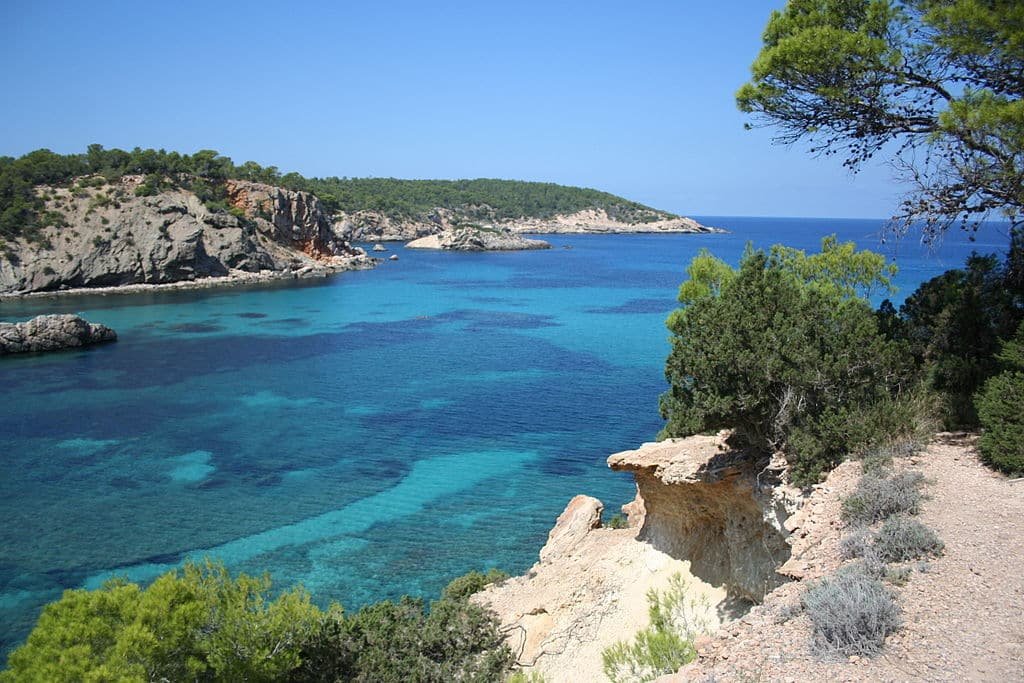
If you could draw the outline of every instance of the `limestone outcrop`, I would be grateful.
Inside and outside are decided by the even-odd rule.
[[[756,602],[786,579],[775,571],[790,558],[785,521],[800,506],[800,492],[785,486],[783,479],[785,465],[780,457],[774,460],[730,447],[727,443],[727,432],[712,436],[696,436],[645,444],[641,448],[612,455],[607,462],[612,469],[633,473],[644,512],[638,538],[674,557],[689,560],[694,574],[710,584],[724,586],[732,596]]]
[[[40,239],[31,242],[21,239],[7,242],[0,256],[0,295],[9,294],[143,284],[161,284],[258,273],[302,270],[334,271],[370,267],[374,262],[335,231],[319,200],[311,194],[243,181],[225,181],[230,212],[208,206],[193,193],[183,189],[169,189],[152,196],[136,196],[135,190],[143,181],[143,176],[126,176],[117,182],[99,187],[42,187],[37,190],[45,203],[45,211],[60,218],[62,225],[43,228]]]
[[[91,323],[76,315],[64,314],[38,316],[26,322],[0,322],[0,355],[31,352],[53,351],[84,346],[117,340],[115,331],[103,325]]]
[[[551,245],[546,241],[529,239],[505,229],[482,229],[461,227],[417,239],[406,244],[407,248],[422,249],[433,249],[459,251],[501,251],[549,249]]]
[[[623,507],[631,523],[627,529],[601,527],[602,502],[587,496],[575,496],[559,517],[537,562],[526,575],[491,586],[473,598],[495,610],[520,665],[533,668],[552,681],[602,680],[601,652],[649,625],[647,591],[664,589],[676,574],[683,576],[694,603],[707,611],[700,616],[711,632],[723,622],[738,618],[776,586],[788,580],[775,572],[790,556],[788,520],[803,503],[802,491],[787,486],[782,458],[767,458],[730,448],[726,432],[713,436],[699,436],[653,443],[609,457],[611,468],[633,473],[637,486],[637,499]]]

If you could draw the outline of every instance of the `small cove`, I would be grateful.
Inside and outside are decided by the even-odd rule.
[[[0,648],[5,652],[26,636],[41,607],[66,588],[94,585],[112,574],[143,581],[189,557],[218,556],[234,571],[269,572],[280,587],[302,581],[322,604],[338,599],[348,608],[406,593],[433,597],[448,580],[467,571],[497,566],[516,574],[530,567],[557,513],[580,491],[603,499],[609,514],[633,496],[631,480],[604,467],[606,455],[653,438],[661,424],[657,411],[668,334],[663,325],[688,261],[702,246],[735,264],[748,238],[761,247],[776,242],[813,250],[830,231],[875,248],[881,222],[708,218],[705,222],[734,230],[727,235],[545,236],[556,248],[542,252],[463,254],[412,251],[390,244],[402,259],[321,282],[261,287],[0,303],[0,319],[20,319],[43,312],[80,312],[119,331],[119,343],[85,351],[3,360],[0,371],[9,401],[0,419],[4,474],[1,479]],[[900,266],[898,301],[925,279],[961,264],[968,253],[1006,247],[995,226],[972,244],[953,234],[931,255],[908,240],[889,252]]]

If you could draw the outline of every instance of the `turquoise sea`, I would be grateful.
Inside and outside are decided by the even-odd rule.
[[[813,249],[827,232],[877,248],[881,221],[706,217],[703,222],[733,230],[725,235],[547,236],[556,248],[541,252],[470,254],[414,251],[390,244],[401,260],[320,282],[201,292],[81,297],[0,303],[0,320],[16,320],[44,312],[76,312],[117,329],[121,341],[89,350],[0,360],[4,400],[0,420],[0,652],[23,640],[43,605],[70,587],[95,586],[114,574],[144,581],[190,557],[219,556],[235,571],[270,572],[279,587],[302,582],[322,605],[336,599],[349,608],[404,593],[434,597],[448,580],[467,571],[497,566],[516,574],[531,566],[555,518],[570,497],[581,492],[598,496],[611,512],[634,495],[630,478],[606,470],[606,456],[653,438],[661,424],[656,408],[668,344],[664,324],[688,261],[702,246],[735,263],[747,240]],[[928,252],[911,239],[881,248],[900,265],[898,301],[929,277],[961,264],[972,248],[989,253],[1006,248],[1005,228],[990,225],[973,244],[952,233],[938,251]]]

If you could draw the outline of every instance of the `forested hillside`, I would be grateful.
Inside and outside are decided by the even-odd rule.
[[[366,210],[378,212],[394,218],[421,218],[437,208],[447,208],[474,219],[544,218],[589,209],[602,209],[611,217],[627,223],[646,223],[675,217],[602,191],[544,183],[487,179],[465,180],[403,180],[387,178],[306,178],[295,172],[283,174],[276,168],[247,161],[240,165],[210,149],[191,154],[136,148],[130,151],[108,149],[94,143],[82,154],[59,155],[43,148],[18,158],[0,157],[0,238],[35,237],[40,227],[59,224],[61,217],[44,210],[44,198],[35,191],[38,185],[64,185],[81,176],[95,176],[95,182],[113,182],[126,175],[145,175],[145,182],[136,190],[136,194],[155,193],[170,187],[186,187],[214,208],[228,209],[223,201],[222,180],[243,179],[315,193],[332,213],[353,213]]]

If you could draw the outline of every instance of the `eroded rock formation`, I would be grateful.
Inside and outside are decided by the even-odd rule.
[[[11,323],[7,322],[0,322],[0,355],[29,352],[51,351],[79,347],[105,342],[116,341],[118,335],[111,329],[103,325],[91,323],[76,315],[45,315],[36,317],[26,322]]]
[[[611,529],[600,526],[603,503],[587,496],[576,496],[559,517],[530,573],[490,587],[473,598],[496,611],[520,664],[533,667],[551,681],[603,680],[600,653],[615,642],[627,639],[648,624],[647,591],[664,589],[675,574],[682,575],[696,604],[706,605],[708,631],[740,616],[771,589],[787,580],[775,572],[790,556],[787,519],[802,505],[801,492],[786,485],[782,460],[765,458],[729,448],[724,432],[715,436],[698,436],[650,444],[609,457],[611,468],[633,473],[637,484],[637,499],[623,507],[631,522],[628,529]]]
[[[277,272],[307,268],[330,271],[372,266],[372,260],[337,234],[314,195],[243,181],[226,181],[225,188],[234,214],[211,209],[190,191],[171,188],[153,196],[136,196],[135,190],[142,182],[142,176],[126,176],[117,182],[100,187],[76,188],[39,187],[46,211],[59,216],[64,225],[43,228],[40,239],[31,242],[21,239],[7,242],[0,257],[0,294],[144,284],[160,284],[227,276],[237,273]]]
[[[611,469],[633,473],[636,482],[639,503],[635,501],[627,512],[632,517],[639,516],[634,508],[643,505],[642,522],[638,538],[676,558],[689,560],[694,574],[710,584],[725,586],[731,595],[755,602],[785,580],[775,570],[790,558],[785,519],[798,505],[799,493],[782,486],[783,463],[727,446],[725,432],[715,436],[697,436],[645,444],[641,448],[612,455],[607,461]]]

